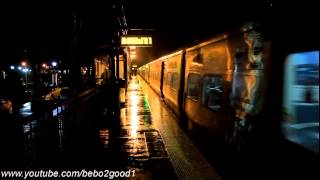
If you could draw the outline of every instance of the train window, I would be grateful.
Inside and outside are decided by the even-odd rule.
[[[203,86],[202,101],[203,105],[204,105],[210,109],[216,111],[220,110],[222,101],[222,91],[223,93],[222,86],[222,77],[215,75],[208,75],[203,78]]]
[[[300,145],[314,152],[319,153],[319,51],[314,51],[312,52],[307,52],[291,54],[286,59],[284,79],[284,84],[283,115],[282,127],[285,137],[290,141]]]
[[[173,73],[172,79],[172,83],[171,87],[176,90],[178,89],[179,80],[178,77],[178,73],[174,72],[176,73]]]
[[[197,99],[200,95],[200,89],[201,91],[200,86],[201,76],[198,74],[189,74],[188,83],[188,85],[187,96],[193,99]]]
[[[167,75],[167,85],[171,86],[172,77],[172,73],[170,72],[168,72]]]
[[[311,85],[309,86],[319,85],[319,66],[315,64],[300,64],[302,65],[297,65],[296,68],[295,72],[296,74],[296,85],[304,85],[302,86]]]

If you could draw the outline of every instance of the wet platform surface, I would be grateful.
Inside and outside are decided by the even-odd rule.
[[[286,179],[299,175],[309,180],[318,171],[309,162],[315,162],[314,156],[299,156],[299,152],[292,151],[294,147],[286,145],[267,147],[262,140],[257,147],[246,153],[233,153],[219,147],[210,137],[196,136],[180,126],[178,119],[149,85],[139,77],[133,77],[129,83],[127,92],[121,91],[121,99],[125,101],[124,105],[119,111],[119,116],[115,116],[108,104],[110,97],[109,90],[102,88],[93,96],[82,103],[77,103],[72,108],[61,106],[50,109],[47,115],[38,116],[31,111],[31,104],[26,102],[20,110],[20,117],[0,115],[0,140],[1,144],[0,155],[0,169],[26,169],[31,170],[35,169],[80,170],[84,169],[88,170],[135,171],[134,176],[128,179],[240,179],[263,179],[267,177],[273,178],[282,176]],[[283,167],[291,167],[284,171]],[[302,162],[297,166],[297,162]]]
[[[153,122],[153,126],[158,129],[162,136],[166,146],[167,151],[179,179],[221,179],[217,173],[198,150],[197,148],[191,140],[181,128],[178,123],[177,117],[170,111],[155,92],[139,77],[137,78],[140,83],[140,85],[143,90],[145,95],[148,100],[150,109],[152,116]]]
[[[154,128],[148,102],[137,82],[134,80],[129,83],[127,94],[121,94],[125,99],[125,106],[121,108],[119,117],[114,115],[114,109],[106,104],[110,98],[110,94],[102,89],[100,93],[90,98],[80,105],[80,103],[67,111],[62,113],[63,108],[59,107],[41,116],[33,116],[30,103],[23,107],[23,112],[28,112],[28,114],[24,113],[20,116],[1,116],[2,121],[4,117],[7,122],[1,121],[1,134],[2,146],[0,156],[0,169],[37,169],[80,170],[84,169],[91,170],[96,169],[101,170],[126,171],[128,170],[135,171],[134,175],[129,179],[178,179],[165,147],[162,137],[158,130]]]
[[[29,112],[20,118],[10,117],[11,122],[24,121],[23,127],[18,127],[19,122],[12,126],[16,127],[14,132],[9,129],[2,134],[4,139],[10,138],[3,143],[7,150],[1,151],[2,167],[13,169],[17,168],[36,169],[51,169],[68,170],[87,169],[114,170],[118,171],[135,170],[135,176],[129,179],[221,179],[177,123],[177,118],[166,106],[152,89],[139,77],[134,77],[129,81],[127,92],[122,91],[121,97],[125,100],[124,107],[120,108],[119,117],[115,116],[111,108],[106,105],[111,96],[102,89],[100,93],[88,99],[84,102],[63,113],[64,106],[53,110],[51,118],[40,116],[33,116],[28,103],[25,108]]]
[[[153,116],[150,111],[148,101],[137,81],[134,77],[129,83],[126,98],[126,103],[125,108],[122,108],[120,114],[120,133],[118,138],[123,142],[122,145],[121,150],[127,154],[128,160],[128,166],[135,169],[136,175],[135,179],[178,179],[175,173],[169,157],[163,140],[159,131],[155,128],[154,123]]]

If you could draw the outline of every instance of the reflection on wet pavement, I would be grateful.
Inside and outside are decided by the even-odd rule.
[[[150,112],[148,100],[145,96],[137,78],[133,77],[129,84],[128,89],[125,108],[121,110],[121,130],[119,138],[123,141],[121,150],[126,152],[129,161],[128,166],[135,168],[137,175],[136,179],[157,179],[170,178],[177,179],[170,160],[168,157],[163,140],[158,130],[153,125],[152,117]]]
[[[31,107],[31,102],[28,102],[22,105],[22,108],[19,109],[19,112],[20,116],[24,117],[29,116],[32,114]]]
[[[107,129],[103,129],[99,131],[99,136],[101,140],[101,142],[104,146],[104,148],[107,148],[109,143],[109,135],[110,137],[109,132],[109,130]]]
[[[157,130],[153,127],[147,98],[145,97],[138,80],[134,76],[128,87],[127,97],[126,101],[127,103],[125,108],[121,110],[121,138],[124,142],[123,146],[123,150],[127,153],[129,158],[137,160],[137,159],[144,160],[157,156],[157,158],[167,158],[165,148],[161,137]]]
[[[134,76],[128,85],[127,92],[121,91],[126,93],[125,106],[120,109],[120,117],[116,117],[106,102],[111,99],[107,93],[97,95],[71,110],[66,110],[53,107],[53,109],[47,109],[42,115],[29,114],[23,113],[21,131],[22,135],[21,137],[23,146],[21,151],[23,163],[16,167],[39,168],[98,168],[118,170],[135,170],[136,175],[130,179],[177,179],[160,133],[154,126],[149,107],[148,98],[145,96],[137,79]],[[25,112],[30,112],[30,105],[27,104],[22,111]],[[17,156],[16,152],[12,152],[12,156]]]
[[[191,140],[187,136],[180,126],[179,126],[177,117],[168,109],[156,93],[143,80],[139,76],[140,83],[146,97],[148,97],[153,120],[153,127],[157,129],[161,134],[165,143],[166,151],[171,160],[176,173],[179,179],[221,179],[217,173],[198,150]]]

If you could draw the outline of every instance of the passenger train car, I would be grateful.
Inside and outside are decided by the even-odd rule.
[[[159,58],[139,68],[139,74],[163,99],[173,112],[179,116],[189,129],[199,129],[212,137],[216,137],[226,144],[233,144],[237,148],[245,147],[252,137],[266,140],[282,136],[287,136],[286,131],[280,135],[278,129],[285,128],[286,119],[282,120],[284,108],[291,110],[296,109],[286,97],[281,104],[283,94],[301,90],[290,90],[280,91],[284,86],[288,87],[284,81],[278,73],[283,71],[282,64],[273,60],[286,57],[290,51],[281,54],[279,50],[273,50],[271,40],[264,37],[264,32],[260,30],[259,25],[255,23],[247,23],[238,31],[225,34],[203,42],[177,51]],[[290,62],[290,67],[296,72],[288,76],[294,76],[300,73],[303,69],[307,71],[313,69],[311,93],[316,94],[313,103],[314,108],[312,112],[318,116],[318,107],[319,101],[318,94],[314,92],[319,90],[319,83],[314,74],[318,75],[319,55],[314,55],[311,64],[303,67],[292,67],[292,64],[306,64],[311,61],[299,62]],[[319,120],[305,119],[316,129],[319,125]],[[307,73],[304,78],[295,81],[303,81],[301,88],[308,88],[303,85],[308,78]],[[310,133],[319,140],[319,131]],[[313,151],[318,152],[317,145],[315,145]],[[313,53],[319,54],[319,50]],[[305,109],[305,113],[310,112]]]

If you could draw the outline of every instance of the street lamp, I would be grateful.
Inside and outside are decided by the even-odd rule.
[[[24,61],[22,61],[21,64],[24,68],[25,67],[27,66],[27,63]]]
[[[28,71],[30,71],[26,68],[24,68],[23,71],[25,73],[26,85],[26,90],[28,93]]]
[[[57,62],[52,62],[52,66],[54,67],[57,66]]]
[[[27,64],[24,60],[23,62],[22,60],[21,65],[22,66],[24,67],[23,70],[19,65],[18,69],[21,70],[22,69],[22,70],[25,74],[26,86],[26,90],[28,94],[28,76],[27,78],[28,74],[28,71]]]
[[[52,82],[54,86],[58,85],[57,78],[58,80],[57,74],[55,68],[57,66],[57,62],[54,61],[51,63],[53,68],[52,78]]]

